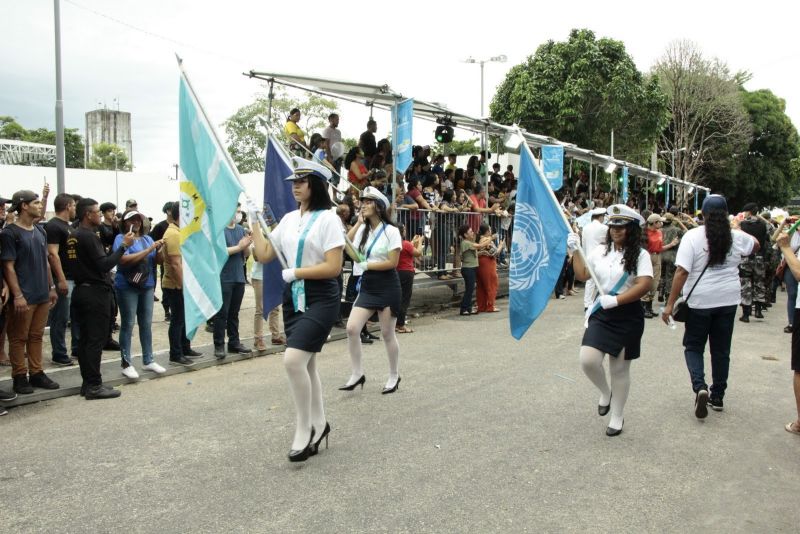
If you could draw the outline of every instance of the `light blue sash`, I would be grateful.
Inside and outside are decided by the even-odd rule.
[[[291,286],[292,298],[295,312],[304,312],[306,307],[306,303],[304,283],[304,279],[299,279],[292,282]],[[305,240],[311,228],[322,211],[321,209],[313,212],[299,239],[296,260],[296,268],[302,267],[302,262]]]

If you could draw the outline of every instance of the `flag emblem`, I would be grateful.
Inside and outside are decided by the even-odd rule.
[[[544,233],[541,220],[535,208],[528,204],[517,204],[515,215],[514,236],[512,243],[509,284],[511,290],[524,290],[533,286],[540,278],[540,272],[549,266],[549,252],[545,242]]]

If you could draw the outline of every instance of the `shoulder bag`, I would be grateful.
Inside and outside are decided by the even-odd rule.
[[[673,306],[672,317],[677,322],[686,322],[689,314],[690,308],[688,304],[688,300],[708,267],[708,263],[707,263],[700,275],[693,285],[689,293],[685,298],[681,297],[677,299]]]

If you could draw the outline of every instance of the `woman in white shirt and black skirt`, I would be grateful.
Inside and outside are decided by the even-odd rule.
[[[303,461],[317,453],[322,439],[326,440],[330,430],[324,412],[321,383],[316,364],[316,355],[326,342],[334,323],[339,317],[340,294],[337,278],[341,270],[345,240],[341,221],[331,209],[332,203],[327,189],[331,174],[327,168],[314,162],[295,157],[292,162],[296,170],[291,178],[293,194],[299,205],[299,209],[286,214],[272,232],[271,236],[278,250],[258,231],[254,232],[254,256],[260,263],[269,263],[281,253],[288,267],[281,272],[285,283],[283,313],[287,341],[284,362],[297,412],[297,425],[289,456],[291,462]],[[258,210],[252,202],[248,202],[248,211]],[[252,212],[250,221],[257,220],[257,214]]]
[[[612,412],[605,435],[616,436],[622,432],[624,421],[623,412],[630,386],[630,362],[640,356],[640,343],[644,328],[644,313],[640,300],[649,290],[653,277],[652,266],[648,252],[640,247],[641,230],[644,220],[636,211],[624,205],[612,205],[607,210],[609,231],[605,245],[600,245],[589,251],[586,260],[597,278],[601,294],[587,310],[587,327],[584,333],[580,351],[581,366],[585,374],[600,391],[598,414],[602,416]],[[572,257],[576,279],[584,281],[591,277],[581,255],[577,254]],[[568,241],[569,250],[575,250],[581,245],[577,234],[569,234]],[[603,361],[605,354],[609,354],[610,388],[606,378]]]
[[[398,366],[399,360],[399,349],[395,329],[401,301],[401,288],[398,274],[396,270],[402,245],[401,235],[397,227],[392,224],[388,211],[390,205],[388,199],[374,187],[368,186],[361,193],[361,211],[358,221],[347,234],[363,258],[358,264],[359,270],[363,271],[358,290],[358,295],[353,305],[346,327],[352,370],[350,378],[339,390],[351,391],[360,385],[362,389],[366,379],[362,365],[362,348],[360,334],[368,319],[374,312],[378,313],[382,336],[389,360],[389,376],[382,393],[387,394],[397,391],[400,381]]]

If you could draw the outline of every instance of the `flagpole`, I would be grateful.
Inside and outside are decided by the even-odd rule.
[[[559,212],[562,216],[563,223],[569,233],[575,233],[557,199],[549,183],[546,182],[543,171],[533,154],[520,128],[515,129],[522,140],[522,143],[530,158],[532,163],[536,168],[538,172],[536,173],[545,188],[549,193],[552,202],[557,207]],[[605,293],[598,281],[597,277],[591,266],[587,261],[582,247],[579,245],[575,251],[581,258],[583,263],[595,284],[596,289],[599,295],[604,295]]]
[[[175,56],[183,79],[189,91],[205,121],[208,128],[218,147],[223,154],[236,179],[248,200],[252,200],[245,187],[237,168],[228,151],[221,142],[220,138],[213,124],[209,119],[190,81],[187,73],[184,68],[182,59],[176,52]],[[271,232],[262,215],[259,211],[257,215],[259,223],[262,229],[274,250],[279,261],[284,269],[288,268],[287,263],[272,237]]]

